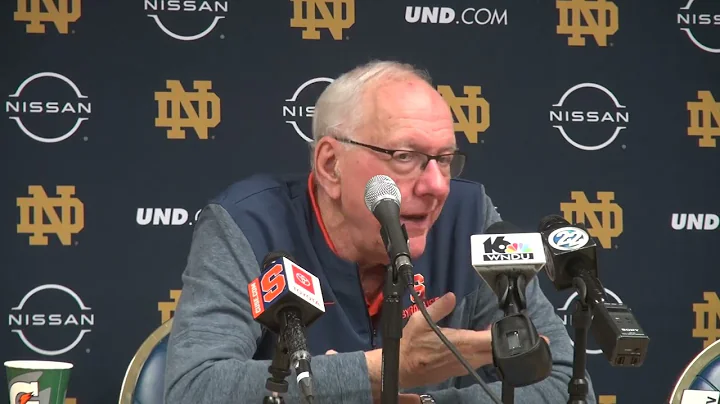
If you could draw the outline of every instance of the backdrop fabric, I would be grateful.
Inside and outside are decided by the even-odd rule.
[[[4,98],[0,129],[0,159],[4,173],[0,197],[0,224],[2,257],[0,311],[8,319],[0,329],[0,358],[60,360],[74,362],[67,403],[92,404],[116,402],[127,366],[141,343],[159,325],[173,316],[197,213],[208,200],[230,184],[252,174],[302,172],[309,170],[308,144],[314,101],[337,75],[373,59],[388,59],[411,63],[430,72],[434,85],[453,109],[458,146],[469,155],[463,178],[483,183],[504,219],[534,232],[543,216],[557,212],[571,221],[585,223],[599,244],[599,273],[610,299],[627,303],[651,340],[647,360],[641,368],[613,368],[589,338],[588,365],[600,403],[664,402],[685,365],[706,346],[720,338],[717,264],[713,248],[720,244],[718,201],[720,197],[720,3],[716,0],[677,0],[648,3],[620,0],[503,1],[499,0],[377,1],[343,0],[245,1],[165,0],[123,1],[21,0],[0,2],[0,92]],[[543,272],[540,282],[572,336],[573,290],[555,291]],[[7,386],[0,383],[0,395],[7,397]]]

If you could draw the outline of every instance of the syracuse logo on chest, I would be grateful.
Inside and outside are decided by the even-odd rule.
[[[422,274],[414,274],[414,289],[417,293],[420,298],[424,300],[425,307],[428,307],[440,298],[438,297],[434,297],[426,300],[426,292],[425,279]],[[411,294],[410,296],[411,306],[403,310],[402,319],[408,319],[411,315],[419,310],[414,298]]]

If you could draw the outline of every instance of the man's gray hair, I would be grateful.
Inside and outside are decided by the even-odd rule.
[[[365,123],[367,118],[362,101],[364,93],[373,85],[381,81],[389,81],[414,77],[419,78],[432,85],[431,79],[428,73],[409,64],[392,61],[371,61],[339,76],[322,93],[316,103],[312,121],[312,129],[313,141],[310,145],[311,168],[314,164],[314,147],[323,137],[340,132],[346,137],[352,138],[353,134]]]

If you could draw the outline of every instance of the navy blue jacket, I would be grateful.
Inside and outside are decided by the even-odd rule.
[[[308,345],[313,357],[316,403],[372,403],[364,352],[382,347],[382,333],[371,322],[355,263],[340,259],[329,246],[315,210],[307,176],[282,178],[258,175],[233,184],[210,202],[199,217],[183,277],[183,290],[176,312],[169,346],[166,381],[166,398],[169,403],[220,404],[261,402],[267,392],[264,386],[275,337],[252,320],[246,285],[259,275],[261,262],[269,251],[283,250],[291,252],[299,265],[319,278],[327,312],[307,329]],[[502,317],[494,292],[475,274],[470,261],[470,235],[481,233],[491,224],[500,219],[482,185],[467,180],[451,180],[450,193],[441,214],[428,235],[425,253],[413,261],[417,291],[423,291],[428,303],[452,290],[457,297],[457,306],[451,314],[439,322],[439,326],[480,330]],[[558,403],[567,401],[567,384],[571,376],[572,346],[565,328],[534,279],[527,288],[528,314],[540,333],[550,338],[554,364],[552,375],[540,383],[516,389],[515,403]],[[430,392],[438,403],[491,402],[486,393],[468,377],[460,377],[437,385],[418,388],[412,392]],[[499,398],[500,385],[490,365],[479,370]],[[403,303],[405,321],[416,309],[405,292]],[[297,387],[292,383],[286,402],[300,402]],[[338,351],[338,355],[323,355],[329,348]],[[594,395],[588,402],[595,403]]]

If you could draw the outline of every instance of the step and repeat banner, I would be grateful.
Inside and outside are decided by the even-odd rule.
[[[66,402],[77,404],[116,403],[127,367],[141,343],[157,326],[171,318],[182,287],[181,281],[196,216],[207,200],[233,182],[258,172],[282,173],[308,171],[310,124],[316,98],[337,75],[372,59],[395,59],[427,69],[453,112],[458,144],[470,156],[463,177],[484,183],[503,218],[534,232],[541,217],[555,212],[587,225],[599,244],[600,275],[611,301],[627,303],[651,339],[647,361],[639,368],[613,368],[591,338],[588,345],[588,366],[600,404],[664,403],[686,364],[705,347],[720,338],[720,278],[713,249],[720,244],[720,0],[677,0],[648,3],[620,0],[559,0],[555,1],[449,0],[388,2],[353,0],[234,1],[174,0],[19,0],[0,3],[0,96],[4,98],[0,121],[0,158],[3,170],[0,223],[2,261],[0,311],[6,320],[0,331],[0,358],[63,360],[74,364]],[[556,292],[542,272],[540,282],[572,336],[573,291]],[[0,397],[7,397],[7,385],[1,384]]]

